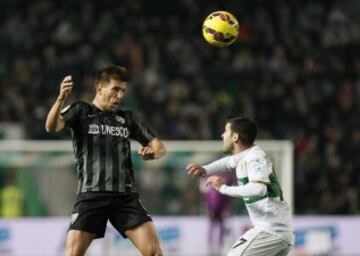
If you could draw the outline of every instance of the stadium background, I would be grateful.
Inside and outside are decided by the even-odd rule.
[[[259,140],[291,140],[294,144],[294,214],[307,216],[339,215],[349,218],[359,213],[360,193],[359,159],[360,145],[359,113],[360,75],[360,1],[353,0],[335,1],[282,1],[278,0],[206,1],[183,0],[173,1],[28,1],[22,0],[12,1],[0,0],[0,139],[51,140],[69,139],[69,134],[47,135],[43,127],[46,114],[58,92],[60,80],[70,73],[76,83],[69,102],[77,99],[92,100],[94,90],[92,81],[95,69],[111,63],[127,66],[132,73],[130,89],[125,105],[139,113],[163,140],[219,140],[224,119],[229,113],[242,113],[255,119],[260,127]],[[158,174],[159,179],[143,178],[145,174],[138,173],[139,185],[159,188],[150,192],[149,201],[161,197],[160,204],[149,209],[158,216],[203,216],[205,212],[196,181],[190,180],[178,170],[172,171],[170,167]],[[20,214],[24,216],[63,216],[71,206],[73,197],[69,195],[62,203],[52,202],[51,206],[46,198],[49,188],[44,173],[19,165],[9,165],[9,157],[2,155],[0,170],[2,189],[13,183],[22,194],[24,207]],[[234,14],[240,21],[240,39],[230,47],[219,50],[205,43],[201,34],[201,22],[211,11],[226,10]],[[245,214],[243,206],[236,200],[233,214]],[[71,163],[68,167],[68,176],[75,178],[75,171]]]

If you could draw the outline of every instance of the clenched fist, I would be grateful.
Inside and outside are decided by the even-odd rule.
[[[191,163],[186,166],[186,171],[187,169],[188,174],[195,176],[202,177],[206,176],[206,172],[204,168],[197,164]]]
[[[58,98],[62,100],[66,99],[66,97],[70,94],[73,87],[73,84],[72,77],[73,76],[69,75],[65,77],[61,83],[59,96]]]

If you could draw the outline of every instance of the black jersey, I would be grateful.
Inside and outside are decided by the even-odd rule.
[[[143,145],[147,145],[149,141],[155,137],[152,131],[136,118],[132,111],[128,111],[120,110],[115,113],[102,111],[94,105],[79,101],[64,108],[61,113],[65,121],[65,127],[69,128],[71,132],[73,140],[73,145],[76,162],[78,181],[78,186],[77,193],[93,191],[132,192],[136,191],[134,175],[131,157],[130,139],[134,139]]]

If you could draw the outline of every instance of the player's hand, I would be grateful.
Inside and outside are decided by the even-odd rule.
[[[206,176],[206,172],[204,168],[197,164],[191,163],[186,166],[187,173],[194,176],[202,177]]]
[[[57,98],[64,100],[70,94],[73,87],[73,84],[72,77],[73,76],[69,75],[65,77],[61,83],[59,97]]]
[[[152,148],[148,146],[144,146],[146,147],[141,147],[138,151],[138,153],[141,157],[143,160],[149,160],[154,159],[154,152],[153,148]]]
[[[206,186],[210,186],[217,190],[219,190],[222,185],[226,183],[224,181],[221,177],[214,175],[215,176],[210,176],[207,180],[206,182]]]

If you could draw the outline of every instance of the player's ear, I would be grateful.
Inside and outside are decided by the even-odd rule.
[[[232,135],[232,141],[234,142],[238,142],[240,139],[240,137],[238,133],[234,132]]]
[[[96,86],[96,94],[101,94],[102,93],[103,85],[102,83],[98,83]]]

